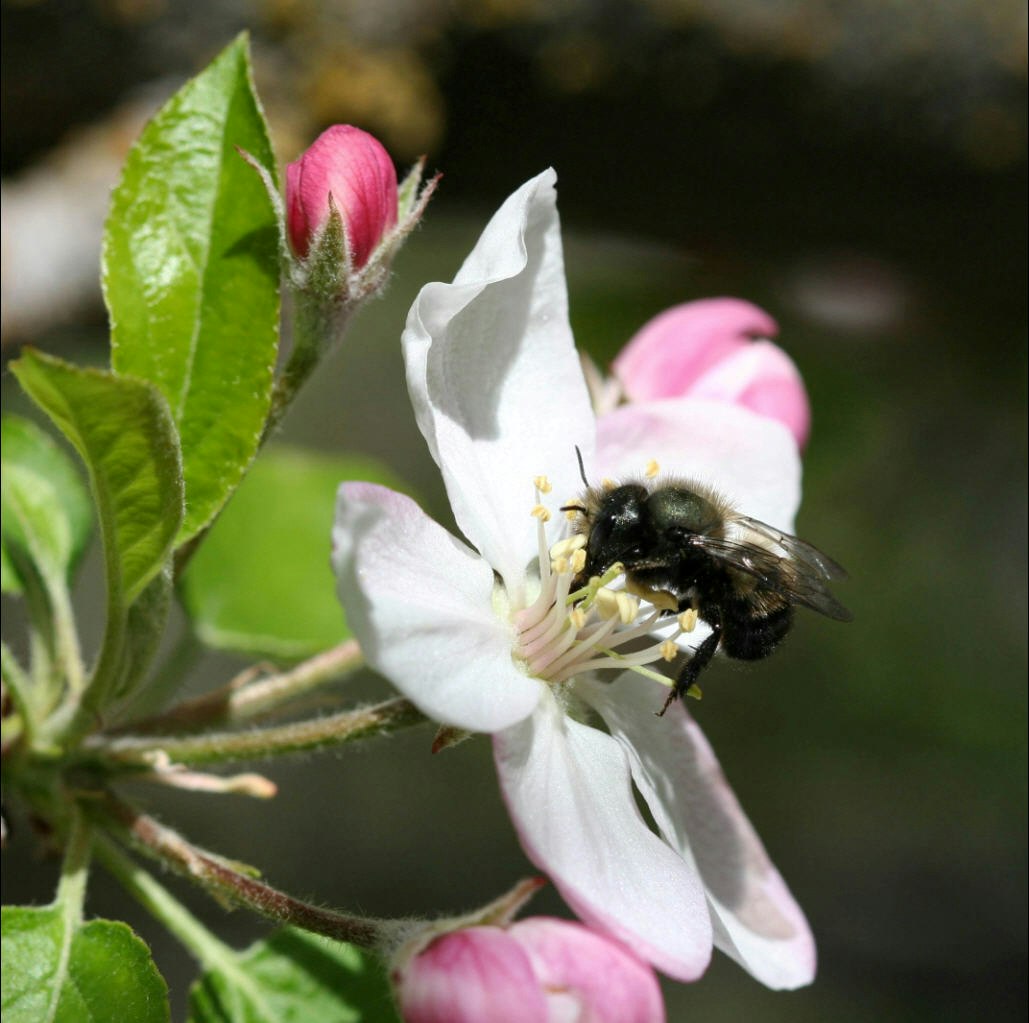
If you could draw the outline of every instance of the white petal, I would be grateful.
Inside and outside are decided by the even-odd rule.
[[[423,712],[437,721],[469,730],[491,732],[518,722],[531,712],[541,692],[541,684],[518,670],[512,659],[512,629],[494,613],[491,603],[494,580],[492,570],[481,558],[423,513],[413,501],[384,487],[363,483],[344,483],[339,490],[333,538],[333,562],[347,619],[369,664],[392,681]]]
[[[588,458],[593,448],[593,418],[568,319],[566,290],[553,170],[548,170],[515,191],[492,219],[452,284],[426,284],[411,309],[403,338],[409,388],[418,423],[441,470],[460,530],[504,578],[516,601],[526,565],[536,553],[533,478],[546,473],[555,487],[555,506],[580,490],[574,446],[578,444]]]
[[[657,460],[662,475],[672,474],[698,480],[712,486],[731,502],[736,511],[790,532],[800,499],[800,460],[795,440],[783,424],[730,403],[684,398],[626,405],[598,419],[596,465],[601,474],[615,479],[640,475],[649,459]]]
[[[494,752],[503,793],[527,856],[552,879],[567,902],[584,921],[613,935],[664,972],[681,980],[693,980],[705,970],[711,954],[711,923],[702,887],[694,870],[647,828],[634,802],[626,754],[609,735],[566,717],[548,690],[529,719],[494,736]]]
[[[577,691],[596,708],[629,754],[633,777],[665,839],[700,871],[713,912],[715,944],[764,984],[775,989],[792,989],[812,982],[815,971],[815,947],[805,919],[734,796],[706,739],[680,703],[673,704],[661,719],[654,713],[666,694],[662,686],[626,672],[609,685],[588,677],[577,682]]]

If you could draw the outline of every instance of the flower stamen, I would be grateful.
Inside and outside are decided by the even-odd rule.
[[[674,640],[696,626],[696,613],[686,612],[678,618],[676,633],[659,641],[652,634],[666,613],[660,608],[650,608],[642,615],[639,597],[623,589],[610,587],[625,571],[623,564],[616,564],[572,592],[572,583],[580,578],[586,564],[587,536],[579,533],[560,539],[547,548],[544,524],[552,517],[540,498],[551,489],[545,476],[535,477],[536,504],[531,513],[537,520],[540,574],[540,591],[532,604],[515,612],[512,619],[517,633],[514,654],[530,674],[552,684],[562,683],[585,671],[603,669],[634,670],[672,685],[664,676],[646,666],[655,662],[674,660],[679,651]],[[628,649],[643,642],[642,649]]]

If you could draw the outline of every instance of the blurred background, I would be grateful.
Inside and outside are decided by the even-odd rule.
[[[549,164],[558,170],[573,323],[579,345],[604,364],[649,317],[677,302],[715,294],[744,296],[771,311],[810,389],[814,417],[798,531],[852,570],[839,594],[856,615],[849,627],[802,615],[788,643],[771,661],[750,667],[717,664],[694,711],[767,847],[809,917],[819,943],[820,978],[800,993],[771,994],[722,956],[696,985],[667,985],[669,1020],[1008,1020],[1025,1012],[1026,800],[1026,6],[1017,0],[346,0],[2,0],[4,360],[26,341],[80,362],[107,361],[105,324],[96,281],[101,223],[122,156],[145,116],[244,27],[252,31],[258,82],[282,162],[293,159],[330,122],[354,122],[380,136],[403,169],[421,154],[446,175],[424,225],[400,256],[388,297],[369,307],[284,425],[284,440],[328,452],[356,447],[389,463],[444,520],[447,502],[405,399],[398,340],[408,306],[422,282],[451,277],[492,211],[519,184]],[[260,865],[271,882],[322,903],[378,915],[451,912],[487,901],[529,870],[499,800],[487,742],[477,739],[429,760],[430,729],[269,767],[281,790],[273,804],[147,792],[150,809],[201,844]],[[129,919],[151,945],[181,1019],[193,967],[186,954],[106,882],[91,892],[90,912]],[[4,856],[5,901],[49,901],[57,873],[22,826]],[[226,939],[245,945],[269,928],[168,883]],[[211,653],[189,675],[194,692],[225,681],[247,661]],[[80,585],[86,635],[98,635],[99,558],[94,554]],[[369,676],[337,690],[349,700],[382,695],[386,684]],[[10,374],[3,374],[4,407],[25,409]],[[564,913],[556,894],[544,893],[534,911]]]

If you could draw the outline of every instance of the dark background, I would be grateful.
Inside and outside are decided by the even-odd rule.
[[[2,3],[3,167],[5,182],[22,180],[86,125],[104,124],[143,86],[165,95],[245,26],[253,30],[258,79],[284,161],[333,120],[358,123],[382,137],[403,167],[423,152],[446,177],[424,226],[400,257],[389,296],[368,310],[286,423],[285,439],[331,450],[352,445],[387,459],[445,517],[445,498],[406,404],[397,342],[408,305],[422,282],[450,278],[490,213],[517,185],[549,164],[558,169],[574,327],[580,345],[605,362],[648,317],[679,301],[723,293],[749,298],[771,311],[808,384],[815,416],[798,531],[852,569],[841,596],[856,615],[849,627],[806,615],[775,659],[751,668],[716,665],[695,712],[769,850],[809,917],[819,943],[820,976],[809,990],[770,994],[721,956],[697,985],[667,985],[670,1020],[1021,1019],[1025,1006],[1026,381],[1025,310],[1025,15],[1022,3],[684,1],[276,3],[40,2]],[[322,903],[380,915],[451,912],[486,901],[528,870],[498,797],[487,742],[476,740],[429,760],[427,729],[357,749],[272,765],[281,793],[272,805],[162,793],[149,805],[197,842],[260,865],[273,883]],[[92,291],[69,317],[5,335],[5,357],[24,339],[81,360],[105,360],[102,313]],[[90,911],[129,918],[151,944],[180,1011],[192,968],[186,955],[105,882],[92,892]],[[4,855],[5,898],[42,902],[51,899],[57,866],[36,856],[24,828]],[[228,940],[243,945],[267,928],[169,883]],[[228,678],[242,662],[212,654],[189,680],[199,690]],[[348,683],[356,697],[383,691],[381,681]],[[556,895],[543,894],[534,909],[561,913]]]

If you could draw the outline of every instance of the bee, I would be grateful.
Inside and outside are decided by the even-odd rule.
[[[624,568],[627,589],[670,616],[691,610],[712,629],[679,673],[659,716],[691,688],[719,648],[736,660],[758,660],[771,654],[790,630],[795,607],[802,605],[837,621],[850,621],[852,616],[829,592],[828,582],[847,578],[843,568],[810,544],[765,523],[739,513],[711,487],[687,479],[640,480],[591,488],[583,476],[587,489],[580,500],[561,509],[573,514],[573,529],[586,537],[586,564],[571,585],[576,589],[620,563]]]

